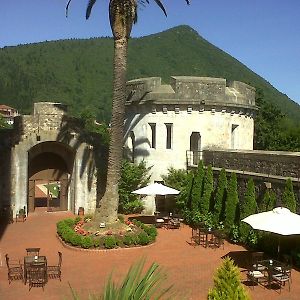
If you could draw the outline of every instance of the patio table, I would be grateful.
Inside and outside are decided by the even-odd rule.
[[[268,285],[270,285],[272,280],[272,275],[276,269],[276,268],[281,267],[282,267],[283,263],[277,260],[269,259],[265,260],[261,260],[257,262],[260,264],[266,267],[266,270],[268,274]]]
[[[28,283],[27,282],[27,279],[28,271],[31,265],[35,264],[36,263],[41,264],[39,263],[44,263],[45,265],[45,278],[47,278],[46,274],[47,272],[47,261],[46,256],[25,256],[24,259],[24,284]]]

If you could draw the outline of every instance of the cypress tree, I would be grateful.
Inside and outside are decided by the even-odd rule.
[[[200,206],[200,213],[205,214],[206,214],[209,212],[211,201],[213,190],[213,174],[212,167],[210,164],[207,168],[203,182],[203,195],[201,199]]]
[[[213,219],[215,224],[217,224],[220,222],[224,221],[224,209],[226,196],[227,190],[226,192],[227,187],[227,183],[226,172],[224,168],[222,168],[219,175],[218,182],[217,190],[215,198],[215,203],[213,211]]]
[[[235,173],[231,173],[230,179],[228,185],[225,207],[225,224],[227,228],[228,229],[229,229],[235,224],[237,217],[238,204],[239,202],[237,188],[237,178]]]
[[[257,205],[255,197],[255,186],[252,178],[251,177],[247,183],[246,191],[244,196],[244,200],[241,204],[240,214],[241,218],[242,219],[243,219],[257,212]],[[240,237],[243,242],[247,242],[248,237],[251,227],[247,224],[241,221],[240,226]]]
[[[237,266],[235,266],[232,260],[227,256],[223,261],[222,265],[218,268],[214,277],[214,287],[209,291],[208,296],[208,300],[250,300],[250,298],[246,291],[241,282],[240,276],[240,272]]]
[[[192,200],[192,192],[194,180],[194,176],[193,172],[189,172],[187,176],[187,184],[183,191],[181,192],[179,196],[181,201],[185,203],[185,207],[189,210],[191,210]]]
[[[288,178],[286,182],[285,189],[282,198],[282,206],[288,208],[290,211],[295,213],[296,211],[296,203],[295,196],[293,190],[293,186],[292,182],[290,178]]]
[[[191,202],[191,209],[196,211],[199,210],[200,204],[201,199],[203,191],[203,185],[204,173],[205,173],[203,164],[202,160],[200,160],[198,166],[196,175],[194,177],[194,181],[192,189]]]
[[[271,210],[275,208],[276,204],[276,196],[274,192],[267,189],[264,194],[263,198],[259,206],[259,212],[263,212]]]

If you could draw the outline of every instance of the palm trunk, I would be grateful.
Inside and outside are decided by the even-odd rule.
[[[96,212],[96,219],[103,222],[112,223],[116,221],[119,201],[118,189],[118,185],[120,178],[121,166],[123,147],[123,134],[125,110],[126,71],[127,61],[127,49],[128,39],[124,37],[119,39],[114,39],[114,58],[113,89],[112,112],[110,135],[109,153],[108,160],[107,182],[105,194],[101,200],[99,209]]]

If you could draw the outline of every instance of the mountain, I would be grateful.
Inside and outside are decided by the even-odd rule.
[[[32,102],[41,101],[55,101],[69,104],[72,112],[77,113],[89,107],[96,112],[98,118],[109,121],[112,86],[113,40],[107,37],[84,40],[63,40],[0,48],[0,102],[10,105],[25,113],[31,112]],[[264,91],[265,100],[279,107],[294,124],[299,124],[300,116],[300,106],[276,89],[268,82],[234,58],[201,37],[198,33],[188,26],[179,26],[163,32],[139,38],[133,38],[129,41],[128,64],[128,79],[143,77],[158,76],[162,77],[164,83],[168,83],[170,76],[174,75],[222,77],[231,80],[240,80]]]

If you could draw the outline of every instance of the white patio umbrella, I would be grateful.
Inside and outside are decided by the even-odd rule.
[[[145,195],[176,195],[180,193],[178,190],[171,188],[159,183],[154,183],[147,186],[134,191],[132,193],[136,194]]]
[[[274,233],[285,236],[289,235],[293,235],[300,234],[300,215],[293,213],[288,209],[283,207],[277,207],[270,211],[260,213],[251,215],[243,219],[242,221],[250,225],[254,229],[256,229]],[[278,254],[280,250],[280,242],[278,248]]]

